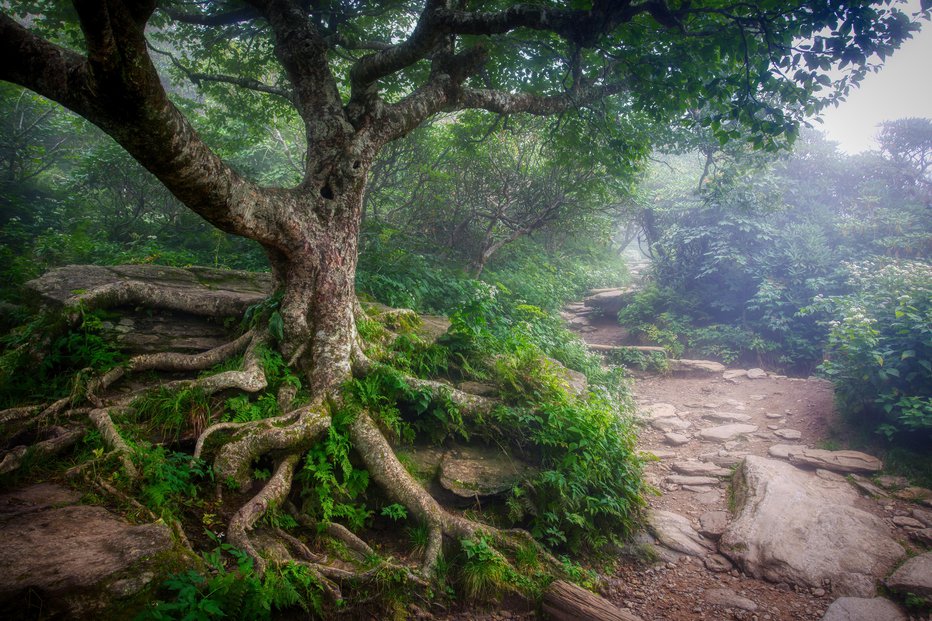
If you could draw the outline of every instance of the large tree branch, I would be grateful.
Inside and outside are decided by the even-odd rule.
[[[596,86],[581,87],[574,92],[555,95],[539,95],[527,93],[509,93],[501,90],[464,88],[459,90],[456,98],[448,102],[445,106],[447,110],[467,109],[467,108],[482,109],[502,114],[528,113],[533,115],[546,116],[560,113],[624,91],[626,87],[621,84],[613,83]]]
[[[146,14],[137,6],[131,10],[115,0],[102,9],[94,2],[77,4],[90,55],[86,58],[51,43],[34,34],[6,15],[0,14],[0,56],[8,60],[0,65],[0,79],[18,84],[61,104],[87,119],[105,131],[163,183],[179,200],[218,228],[264,241],[271,233],[256,216],[256,207],[266,199],[260,190],[237,175],[202,141],[188,121],[169,100],[147,53],[143,27],[139,22]]]

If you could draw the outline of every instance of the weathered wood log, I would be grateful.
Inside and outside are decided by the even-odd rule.
[[[545,591],[542,602],[542,613],[544,618],[553,621],[642,621],[639,617],[618,608],[605,599],[576,585],[559,580],[552,583]]]

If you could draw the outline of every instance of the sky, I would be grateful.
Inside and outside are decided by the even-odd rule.
[[[842,151],[853,154],[876,147],[875,137],[878,131],[877,125],[883,121],[909,117],[921,117],[932,118],[932,23],[925,21],[921,31],[908,41],[888,59],[880,71],[866,76],[858,89],[851,92],[846,101],[837,108],[830,108],[822,114],[824,124],[814,123],[815,127],[824,132],[830,140],[838,142]]]

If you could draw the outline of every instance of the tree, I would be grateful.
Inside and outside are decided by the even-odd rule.
[[[71,7],[19,1],[0,18],[1,77],[54,100],[97,125],[162,182],[179,201],[219,229],[258,241],[265,251],[281,297],[278,347],[284,358],[302,371],[315,398],[278,427],[244,424],[220,451],[214,466],[219,478],[247,483],[249,465],[260,455],[275,453],[278,465],[264,488],[235,515],[227,534],[261,561],[246,533],[268,506],[287,496],[297,458],[330,426],[331,407],[346,379],[372,372],[356,331],[354,276],[367,173],[380,150],[440,112],[478,108],[502,115],[525,113],[544,116],[572,113],[624,123],[638,113],[673,124],[690,110],[703,109],[702,121],[726,141],[743,125],[762,147],[794,133],[801,118],[841,95],[918,27],[902,10],[881,1],[735,2],[724,0],[693,2],[596,0],[584,9],[577,3],[460,3],[447,0],[371,2],[262,0],[197,3],[144,0],[76,0]],[[196,110],[185,113],[166,88],[154,56],[169,60],[170,71],[207,91],[222,92],[230,114],[290,110],[303,122],[308,149],[301,181],[291,188],[264,187],[230,167],[202,137]],[[436,563],[443,534],[464,537],[495,530],[444,511],[405,470],[370,417],[363,412],[350,426],[350,439],[375,482],[430,529],[424,568]],[[247,350],[241,389],[254,390],[265,382],[253,356],[263,337],[257,332]],[[839,63],[848,71],[834,87],[825,72]],[[619,151],[643,152],[643,144],[620,137]],[[190,361],[168,354],[158,362],[163,367],[190,365]],[[479,407],[476,400],[451,391],[464,409]]]

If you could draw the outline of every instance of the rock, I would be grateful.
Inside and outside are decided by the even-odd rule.
[[[805,448],[790,453],[789,459],[792,464],[799,466],[806,466],[846,473],[873,473],[881,470],[883,466],[882,462],[875,457],[861,452],[845,450],[833,451],[818,449]]]
[[[765,417],[769,419],[780,419],[782,418],[786,415],[782,413],[772,412],[765,412]]]
[[[725,366],[717,362],[705,360],[673,359],[668,360],[668,367],[671,372],[678,373],[720,373],[725,370]]]
[[[462,391],[473,395],[489,397],[497,396],[499,392],[498,388],[493,385],[470,381],[466,381],[459,384],[457,388]]]
[[[665,442],[673,446],[680,446],[686,444],[690,441],[690,437],[685,435],[673,432],[669,432],[664,435]]]
[[[645,407],[640,410],[643,417],[649,420],[653,420],[663,418],[677,417],[676,407],[671,404],[665,403],[655,403]]]
[[[684,431],[692,426],[691,422],[682,419],[678,417],[671,417],[669,418],[659,418],[651,421],[651,426],[661,431],[666,432]]]
[[[727,558],[718,554],[713,554],[704,558],[703,562],[706,568],[713,572],[718,573],[726,572],[732,570],[733,566]]]
[[[678,485],[691,485],[695,486],[710,485],[717,485],[719,481],[717,478],[705,476],[691,476],[673,475],[665,478],[665,481],[671,483]]]
[[[415,332],[427,343],[434,343],[449,330],[451,323],[447,317],[439,315],[419,315],[420,320],[415,328]]]
[[[672,470],[680,474],[694,476],[727,476],[731,474],[730,470],[725,469],[710,463],[695,461],[677,461],[670,465]]]
[[[661,544],[675,551],[694,556],[702,556],[708,553],[712,548],[712,544],[699,535],[685,517],[671,512],[660,510],[652,510],[648,517],[648,524],[651,531]]]
[[[788,459],[790,454],[804,450],[807,446],[799,445],[777,444],[769,447],[768,454],[772,457],[784,459]]]
[[[907,487],[909,483],[907,478],[902,476],[880,475],[875,478],[876,483],[882,487],[888,489],[897,489]]]
[[[743,377],[747,377],[747,370],[735,369],[731,369],[724,371],[722,377],[727,380],[732,380],[737,379]]]
[[[887,497],[886,492],[862,476],[855,474],[850,475],[852,484],[862,492],[869,496],[877,498],[882,498]]]
[[[174,550],[170,529],[162,523],[133,525],[101,507],[75,504],[77,495],[69,490],[50,484],[42,484],[0,496],[3,518],[0,524],[0,561],[4,569],[0,574],[0,614],[8,618],[22,618],[24,603],[40,598],[43,618],[132,618],[138,611],[140,599],[135,597],[143,589],[156,586],[170,574],[184,566],[184,557]]]
[[[582,302],[586,307],[597,309],[605,315],[617,315],[627,302],[633,289],[631,288],[614,288],[594,292]]]
[[[822,586],[824,580],[831,580],[835,592],[846,595],[870,596],[874,593],[876,579],[883,576],[905,555],[905,551],[891,536],[883,520],[855,507],[857,495],[846,483],[824,481],[813,474],[779,461],[749,455],[741,468],[733,488],[741,513],[727,528],[719,545],[719,550],[754,577],[817,588]]]
[[[698,532],[702,535],[712,539],[718,540],[724,532],[728,524],[729,514],[725,511],[709,511],[700,515],[700,527]]]
[[[785,428],[781,429],[776,429],[773,434],[785,440],[797,440],[801,439],[802,435],[800,431],[794,429]]]
[[[905,594],[910,593],[932,601],[932,552],[927,552],[911,558],[901,565],[885,582],[886,586],[893,591]]]
[[[747,422],[752,420],[752,416],[747,414],[740,413],[720,412],[710,412],[702,415],[702,418],[718,422],[728,423],[737,422]]]
[[[913,508],[912,512],[912,516],[921,522],[927,527],[932,527],[932,511],[929,511],[917,508]]]
[[[404,457],[409,470],[418,478],[424,480],[433,480],[438,474],[440,465],[443,460],[445,449],[430,445],[419,445],[399,450],[398,455]]]
[[[923,529],[911,531],[909,534],[910,538],[918,542],[928,546],[932,546],[932,528],[923,528]]]
[[[717,490],[712,490],[707,492],[702,493],[696,496],[696,500],[701,504],[706,505],[713,505],[718,504],[721,498],[721,492]]]
[[[681,486],[683,490],[699,494],[703,494],[713,490],[712,486],[706,485],[699,485],[685,484]]]
[[[822,469],[816,469],[815,474],[820,478],[827,481],[842,482],[846,481],[846,478],[842,475],[828,470]]]
[[[478,498],[500,494],[513,488],[518,483],[529,477],[535,471],[532,467],[510,456],[497,447],[463,447],[448,451],[443,457],[440,466],[440,482],[443,487],[461,498]]]
[[[747,371],[747,377],[750,379],[764,379],[768,377],[767,372],[762,369],[758,368],[752,368]]]
[[[917,519],[905,516],[895,516],[892,520],[896,526],[903,527],[921,529],[924,527],[924,524]]]
[[[726,451],[720,451],[720,452],[713,454],[700,455],[700,459],[711,462],[720,467],[728,469],[731,469],[742,461],[746,455],[746,453],[730,453]]]
[[[898,499],[914,502],[919,502],[928,506],[932,506],[932,490],[919,487],[908,487],[895,491],[894,494]]]
[[[739,423],[730,424],[703,429],[699,431],[699,435],[703,440],[715,442],[724,442],[746,434],[752,433],[758,430],[758,426],[754,425]]]
[[[644,451],[646,454],[654,457],[660,460],[671,459],[677,457],[678,453],[676,451],[664,450],[652,449],[648,451]]]
[[[841,597],[833,602],[820,621],[907,621],[907,617],[899,609],[895,604],[888,600],[880,597],[869,598]]]
[[[731,589],[723,588],[718,589],[712,589],[705,591],[704,596],[705,600],[712,604],[725,608],[737,608],[753,612],[757,610],[758,607],[756,603],[749,599],[739,595]]]

